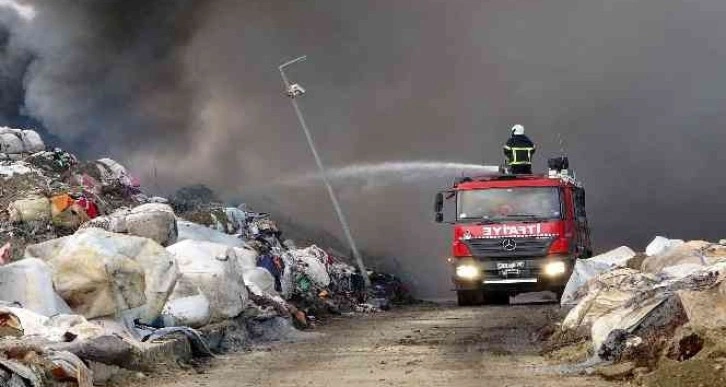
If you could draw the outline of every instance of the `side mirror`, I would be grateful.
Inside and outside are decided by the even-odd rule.
[[[443,211],[444,203],[444,198],[443,193],[440,192],[436,194],[435,199],[434,209],[435,213],[435,221],[438,223],[442,223],[444,219]]]
[[[440,213],[443,211],[444,201],[443,193],[438,193],[435,198],[435,201],[434,210],[436,213]]]

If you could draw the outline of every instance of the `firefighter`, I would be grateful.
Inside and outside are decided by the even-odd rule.
[[[504,146],[504,153],[507,159],[507,164],[512,174],[532,174],[532,157],[535,152],[535,147],[533,143],[524,133],[524,126],[517,124],[512,127],[511,132],[512,134],[510,138]]]

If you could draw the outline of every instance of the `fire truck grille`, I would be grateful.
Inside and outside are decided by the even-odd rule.
[[[530,257],[545,256],[548,254],[549,248],[553,240],[552,238],[493,238],[491,239],[472,239],[464,241],[473,256],[479,258],[499,258],[522,257]]]

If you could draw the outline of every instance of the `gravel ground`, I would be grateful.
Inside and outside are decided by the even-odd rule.
[[[557,305],[523,305],[462,308],[450,304],[407,307],[388,312],[353,318],[341,317],[328,321],[307,339],[261,347],[251,352],[223,356],[202,370],[179,372],[138,381],[129,385],[156,387],[177,386],[185,387],[198,386],[336,386],[472,386],[593,387],[617,385],[592,377],[558,375],[538,353],[537,331],[557,314]]]

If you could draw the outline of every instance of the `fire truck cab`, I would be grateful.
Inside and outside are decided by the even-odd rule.
[[[590,236],[585,207],[585,192],[583,186],[564,169],[551,169],[546,175],[514,175],[502,173],[498,175],[457,179],[451,189],[438,193],[435,204],[436,222],[443,223],[445,203],[454,203],[446,213],[455,212],[449,221],[453,226],[452,256],[448,260],[453,266],[452,280],[459,305],[472,305],[488,303],[507,303],[510,295],[523,292],[549,290],[555,292],[559,298],[571,274],[576,259],[592,256]]]

